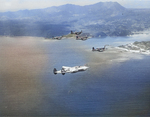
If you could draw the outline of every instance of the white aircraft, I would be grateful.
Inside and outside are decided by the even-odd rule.
[[[61,73],[63,75],[65,75],[65,73],[75,73],[80,71],[84,71],[88,69],[89,68],[86,64],[85,66],[76,66],[72,67],[62,66],[62,69],[58,71],[57,72],[56,68],[54,68],[53,72],[56,76],[56,74]]]

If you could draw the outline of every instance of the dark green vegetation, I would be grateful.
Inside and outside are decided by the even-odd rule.
[[[101,2],[93,5],[81,6],[68,4],[57,7],[51,7],[43,9],[27,10],[22,10],[14,12],[8,12],[0,13],[0,35],[19,36],[41,36],[48,37],[66,35],[72,30],[74,31],[78,31],[82,30],[85,33],[89,33],[96,37],[103,36],[124,36],[131,35],[135,32],[143,31],[150,28],[150,9],[129,9],[125,8],[116,2]]]
[[[137,41],[133,43],[135,45],[146,50],[150,50],[150,41],[143,41],[139,42]]]

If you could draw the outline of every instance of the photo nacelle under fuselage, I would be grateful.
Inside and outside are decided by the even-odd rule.
[[[58,69],[54,68],[53,73],[55,74],[62,73],[60,74],[65,75],[65,73],[75,73],[80,71],[84,71],[88,69],[89,67],[85,65],[86,66],[78,66],[72,67],[62,66],[62,69],[60,70],[56,70]]]

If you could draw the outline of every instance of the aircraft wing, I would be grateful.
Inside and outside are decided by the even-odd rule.
[[[62,66],[62,68],[67,69],[72,67],[65,66]]]
[[[62,66],[62,68],[66,71],[64,72],[70,73],[77,72],[78,71],[77,67],[72,67]]]

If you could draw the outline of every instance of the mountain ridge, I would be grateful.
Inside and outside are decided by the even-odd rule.
[[[42,19],[40,20],[46,19],[50,19],[48,18],[56,16],[60,15],[64,15],[64,12],[68,18],[69,15],[71,18],[72,14],[81,14],[94,13],[98,11],[105,11],[109,9],[107,7],[112,10],[111,8],[114,8],[116,6],[118,7],[113,10],[118,10],[118,11],[126,9],[120,5],[116,2],[115,3],[111,2],[107,2],[103,3],[104,2],[100,2],[92,5],[90,5],[82,6],[70,4],[65,4],[65,5],[49,7],[42,9],[25,10],[21,10],[13,12],[1,12],[0,15],[0,20],[1,20],[5,17],[4,21],[5,20],[19,20],[21,16],[21,19],[26,18],[32,19],[34,17],[44,17],[42,18],[36,18],[38,19]],[[118,8],[120,9],[117,9]],[[53,16],[50,16],[51,15]]]
[[[12,35],[17,36],[15,35],[24,36],[41,36],[48,37],[64,35],[68,34],[71,30],[75,31],[79,31],[81,30],[86,33],[92,34],[92,35],[97,37],[102,36],[126,36],[134,34],[134,32],[142,31],[148,29],[150,29],[150,9],[143,9],[145,10],[137,9],[128,9],[120,5],[119,3],[115,2],[100,2],[95,4],[82,6],[70,4],[65,4],[65,5],[49,7],[42,9],[25,10],[21,10],[14,12],[4,12],[0,13],[0,35]]]

